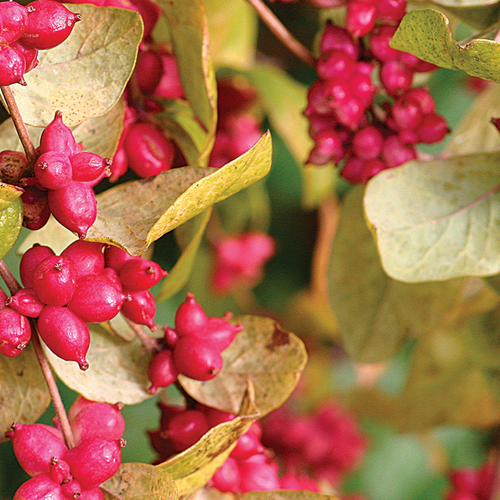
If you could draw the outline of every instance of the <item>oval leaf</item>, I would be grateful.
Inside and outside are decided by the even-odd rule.
[[[205,382],[194,381],[180,374],[179,381],[189,394],[201,403],[234,413],[238,412],[248,386],[248,381],[252,382],[255,392],[254,400],[257,411],[263,416],[278,407],[286,401],[295,387],[305,366],[307,356],[303,343],[294,335],[284,330],[272,319],[254,316],[244,316],[232,320],[233,323],[243,325],[244,329],[238,334],[232,344],[223,352],[224,366],[222,371],[212,380]]]
[[[391,40],[390,44],[393,48],[411,53],[424,60],[449,69],[462,70],[471,75],[480,77],[495,82],[500,82],[500,43],[483,39],[475,40],[463,47],[453,40],[449,26],[449,22],[445,15],[438,11],[431,9],[410,11],[403,19],[398,29]]]
[[[266,133],[253,148],[235,160],[218,169],[189,167],[179,168],[164,172],[153,178],[126,183],[111,189],[97,196],[98,204],[98,218],[88,232],[87,239],[118,245],[134,255],[142,254],[152,242],[200,213],[208,207],[230,196],[265,176],[270,169],[272,152],[270,134]]]
[[[35,423],[47,409],[51,400],[46,384],[32,346],[30,343],[19,356],[12,358],[0,355],[0,398],[3,402],[0,406],[0,442],[4,440],[4,433],[8,431],[13,422],[28,424]]]
[[[207,164],[215,135],[217,116],[217,96],[215,76],[210,56],[209,43],[208,23],[202,0],[156,0],[157,5],[161,8],[165,18],[177,63],[181,81],[185,95],[198,119],[204,127],[207,134],[203,152],[198,161],[203,167]]]
[[[124,102],[121,98],[105,115],[86,120],[71,130],[78,143],[83,143],[85,151],[91,151],[105,158],[113,156],[117,146],[123,127]],[[11,119],[9,118],[0,125],[0,141],[4,150],[24,151],[17,132]],[[40,137],[43,131],[42,127],[27,126],[29,134],[34,144],[38,145],[40,141]]]
[[[163,469],[148,464],[140,463],[123,463],[116,474],[102,485],[104,496],[107,500],[113,500],[117,499],[126,500],[175,500],[178,498],[177,489],[175,482],[169,473]]]
[[[2,259],[10,250],[16,242],[22,226],[23,216],[23,208],[21,200],[18,197],[14,202],[10,202],[9,206],[1,211],[0,212],[0,259]],[[0,197],[2,196],[1,187],[5,185],[0,182]],[[4,199],[0,204],[4,204],[7,203]]]
[[[235,446],[239,437],[246,432],[254,421],[260,416],[256,411],[251,400],[253,392],[250,387],[240,409],[243,414],[228,422],[222,423],[211,429],[195,444],[186,450],[163,463],[158,466],[171,474],[175,481],[180,496],[186,495],[195,491],[206,485],[216,471],[225,461]]]
[[[363,188],[359,187],[352,190],[346,198],[332,250],[328,275],[329,291],[332,309],[340,325],[340,333],[346,349],[357,361],[376,362],[390,358],[408,337],[424,334],[432,331],[444,322],[453,306],[461,299],[462,280],[453,280],[430,283],[409,284],[394,280],[386,274],[382,268],[376,246],[364,219],[362,206]]]
[[[500,152],[465,155],[427,161],[412,161],[401,167],[384,171],[371,180],[367,187],[364,204],[367,217],[376,234],[377,243],[385,271],[395,279],[411,282],[447,279],[462,276],[486,276],[500,273],[500,234],[495,229],[500,216],[500,174],[498,167]]]
[[[51,50],[40,52],[38,67],[24,75],[28,86],[12,85],[15,98],[25,122],[33,126],[46,127],[52,120],[56,110],[62,111],[65,124],[71,128],[86,120],[103,115],[112,108],[121,96],[134,68],[138,48],[143,32],[142,21],[138,13],[130,10],[82,4],[66,6],[72,11],[81,13],[82,20],[76,24],[71,34],[65,42]]]
[[[52,366],[61,380],[69,387],[88,399],[113,403],[120,401],[125,404],[134,404],[140,402],[151,396],[145,391],[149,384],[147,375],[150,356],[145,355],[140,341],[136,339],[130,342],[125,341],[121,338],[111,334],[104,328],[96,324],[89,325],[91,332],[91,345],[87,357],[90,367],[87,371],[81,371],[76,363],[64,361],[53,354],[49,349],[45,348],[46,354]]]

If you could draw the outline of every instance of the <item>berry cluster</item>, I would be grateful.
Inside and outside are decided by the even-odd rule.
[[[241,76],[220,78],[217,83],[218,101],[218,121],[215,141],[210,158],[210,166],[218,168],[238,157],[250,149],[261,138],[262,120],[256,115],[257,91]]]
[[[154,394],[160,388],[169,386],[176,381],[179,373],[195,380],[206,381],[212,379],[222,370],[223,364],[221,354],[232,342],[238,332],[242,330],[242,325],[234,325],[228,321],[232,316],[228,313],[224,318],[208,317],[201,306],[195,300],[193,294],[188,293],[186,300],[177,309],[175,317],[175,329],[166,326],[164,330],[163,349],[154,355],[150,363],[148,372],[151,383],[149,392]]]
[[[27,176],[30,171],[28,162],[23,153],[4,151],[0,154],[0,170],[3,180],[24,188],[22,198],[24,209],[23,226],[35,230],[44,226],[52,213],[63,226],[76,233],[82,240],[97,217],[97,203],[92,187],[109,174],[112,161],[92,152],[83,152],[83,145],[77,143],[70,129],[63,123],[61,112],[56,112],[54,119],[43,131],[31,177]]]
[[[38,319],[37,326],[41,337],[54,354],[67,361],[76,361],[82,370],[88,369],[86,357],[90,344],[90,334],[87,323],[100,323],[110,321],[120,312],[131,321],[156,328],[153,320],[157,305],[148,289],[158,283],[166,274],[155,262],[132,256],[115,247],[107,247],[103,254],[104,244],[77,240],[71,244],[57,257],[50,247],[36,244],[23,255],[20,265],[20,275],[24,287],[11,297],[4,297],[0,311],[0,352],[11,357],[18,355],[29,341],[31,332],[28,318]]]
[[[265,263],[272,257],[275,251],[275,243],[271,236],[262,232],[252,231],[233,236],[224,237],[215,242],[215,258],[212,276],[212,287],[218,294],[226,294],[239,287],[252,288],[261,280]]]
[[[317,61],[318,80],[311,86],[308,97],[308,104],[305,114],[310,120],[310,134],[316,143],[310,154],[308,162],[320,165],[333,161],[336,165],[345,160],[341,175],[349,181],[355,183],[365,183],[380,171],[403,164],[417,156],[415,147],[417,143],[432,143],[441,141],[449,131],[445,119],[436,113],[434,101],[426,88],[411,89],[414,73],[435,70],[435,66],[420,60],[411,54],[393,49],[388,45],[406,11],[406,0],[347,0],[346,29],[327,22],[320,44],[320,56]],[[388,97],[382,105],[373,103],[377,92]],[[373,68],[378,68],[379,89],[372,81]]]
[[[70,34],[75,23],[81,19],[80,14],[74,14],[63,5],[54,0],[37,0],[26,5],[22,5],[14,1],[5,1],[0,3],[0,66],[2,70],[0,74],[0,85],[7,86],[15,83],[26,84],[23,75],[37,66],[38,62],[38,51],[53,48],[65,41]]]
[[[121,448],[126,444],[122,437],[125,426],[120,410],[124,406],[119,403],[114,405],[87,400],[79,395],[69,410],[68,416],[76,446],[68,448],[58,427],[41,424],[24,425],[15,423],[6,435],[11,440],[15,454],[22,468],[32,477],[17,490],[13,500],[29,500],[47,498],[55,500],[103,500],[104,498],[99,486],[116,473],[121,463]]]
[[[452,488],[446,495],[446,500],[489,500],[492,496],[496,473],[496,468],[494,463],[490,462],[486,462],[483,466],[478,469],[466,468],[455,469],[450,471],[448,475]]]
[[[334,401],[326,401],[314,413],[307,415],[297,415],[282,407],[270,414],[264,422],[264,428],[263,443],[273,449],[282,461],[286,470],[298,475],[305,475],[317,481],[326,481],[335,487],[339,485],[345,475],[356,467],[363,456],[367,446],[366,438],[361,433],[354,418]]]

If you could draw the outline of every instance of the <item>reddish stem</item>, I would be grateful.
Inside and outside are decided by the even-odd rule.
[[[140,325],[135,323],[128,319],[126,321],[133,330],[143,345],[144,349],[149,353],[155,353],[159,351],[159,345],[157,339],[150,337],[143,329]]]

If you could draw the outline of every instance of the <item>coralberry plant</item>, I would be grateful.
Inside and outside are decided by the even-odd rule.
[[[471,86],[470,82],[500,82],[497,8],[490,2],[432,2],[433,10],[408,0],[95,0],[85,3],[40,0],[21,2],[0,1],[0,93],[8,116],[0,127],[0,321],[0,481],[0,498],[19,500],[111,500],[137,498],[205,498],[268,497],[275,489],[287,500],[433,498],[489,500],[498,496],[500,402],[498,397],[499,219],[498,175],[500,106],[495,85]],[[8,454],[16,456],[19,473],[15,471]],[[275,162],[268,183],[261,182]],[[258,17],[270,30],[260,30]]]

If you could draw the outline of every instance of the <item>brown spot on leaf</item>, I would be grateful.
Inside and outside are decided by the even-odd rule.
[[[290,336],[288,331],[284,330],[277,322],[274,325],[275,328],[272,337],[271,344],[267,345],[266,348],[272,351],[276,348],[290,343]]]

